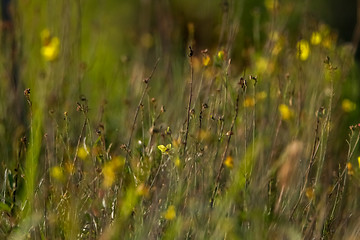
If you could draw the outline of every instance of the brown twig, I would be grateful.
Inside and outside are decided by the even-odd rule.
[[[190,59],[191,77],[190,80],[190,90],[188,103],[187,112],[186,130],[185,134],[184,147],[183,154],[185,157],[186,153],[186,149],[188,136],[189,131],[190,115],[192,99],[193,83],[193,65],[192,60],[193,54],[193,50],[190,45],[189,48],[189,55],[188,55]]]

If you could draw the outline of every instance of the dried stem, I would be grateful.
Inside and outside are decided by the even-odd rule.
[[[185,133],[184,146],[183,155],[186,156],[186,150],[188,135],[189,131],[190,115],[192,99],[193,92],[193,62],[192,64],[193,51],[191,47],[192,46],[189,46],[190,54],[189,52],[191,74],[190,83],[190,90],[188,103],[187,112],[186,133],[185,131]]]

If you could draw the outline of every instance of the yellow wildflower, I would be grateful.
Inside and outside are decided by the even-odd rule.
[[[225,57],[225,52],[222,50],[220,50],[217,54],[218,59],[221,61],[223,61]]]
[[[233,158],[230,156],[228,156],[225,160],[224,162],[225,166],[229,168],[230,169],[234,168],[233,167]]]
[[[114,156],[110,162],[114,168],[120,168],[124,166],[125,164],[125,158],[121,156],[115,156],[115,158]]]
[[[346,166],[347,166],[347,170],[349,175],[354,175],[354,172],[352,164],[349,162],[348,162]]]
[[[60,45],[60,41],[59,38],[55,37],[50,37],[50,34],[48,30],[43,30],[41,34],[42,42],[43,45],[41,49],[41,53],[46,61],[52,61],[56,60],[59,54]]]
[[[204,57],[203,55],[202,62],[205,67],[209,65],[210,63],[210,57],[207,55],[205,55]]]
[[[246,97],[243,103],[243,106],[246,107],[253,107],[255,104],[255,99],[252,97]]]
[[[360,156],[357,158],[359,167],[360,169]]]
[[[314,188],[310,187],[309,186],[306,190],[305,194],[306,196],[309,200],[313,200],[315,195],[314,192]]]
[[[164,214],[164,218],[168,220],[173,220],[176,216],[176,212],[175,207],[174,205],[170,205]]]
[[[60,166],[56,166],[52,168],[51,167],[50,175],[55,179],[59,181],[62,181],[64,178],[64,176],[62,168]]]
[[[103,165],[102,172],[104,179],[103,184],[105,188],[111,187],[116,179],[116,174],[119,168],[123,166],[125,162],[125,159],[121,157],[117,156],[119,157],[114,157],[113,159]]]
[[[104,178],[103,184],[105,188],[111,187],[115,180],[116,176],[113,166],[110,164],[105,164],[102,170],[102,171]]]
[[[303,39],[304,40],[300,40],[297,44],[297,56],[300,60],[304,61],[307,60],[310,54],[310,47],[308,41]]]
[[[348,99],[344,99],[342,102],[342,108],[344,112],[351,112],[355,110],[356,108],[356,103],[353,102]]]
[[[269,62],[267,58],[263,57],[259,57],[256,62],[256,66],[258,71],[262,73],[266,71],[268,68]]]
[[[283,104],[281,104],[278,109],[279,109],[280,114],[282,119],[285,120],[290,120],[293,116],[293,112],[287,105]]]
[[[262,91],[256,94],[256,99],[259,100],[263,100],[267,98],[267,93],[264,91]]]
[[[317,45],[321,43],[322,39],[320,32],[315,31],[317,32],[313,32],[311,36],[311,40],[310,41],[312,45]]]
[[[81,146],[78,150],[77,156],[83,160],[84,160],[86,159],[88,154],[89,154],[86,148],[82,147]]]
[[[171,144],[167,144],[166,146],[162,145],[158,145],[158,149],[164,154],[168,154],[171,149]]]
[[[181,161],[179,157],[176,157],[174,161],[174,163],[176,167],[180,167],[181,163]]]

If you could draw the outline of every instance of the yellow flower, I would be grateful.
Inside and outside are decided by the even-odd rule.
[[[360,169],[360,156],[357,158],[359,167]]]
[[[310,41],[312,45],[317,45],[321,43],[322,39],[320,32],[315,31],[317,32],[313,32],[311,36],[311,40]]]
[[[113,159],[103,165],[102,172],[104,178],[103,185],[103,186],[107,188],[112,186],[115,180],[116,180],[116,176],[117,170],[125,164],[125,159],[121,157],[117,156],[119,157],[114,157]]]
[[[208,66],[210,63],[210,57],[207,55],[205,55],[204,57],[203,55],[202,62],[204,66]]]
[[[283,104],[281,104],[278,109],[279,109],[280,114],[282,119],[285,120],[290,120],[293,116],[293,112],[287,105]]]
[[[347,170],[349,175],[354,175],[354,172],[352,164],[349,162],[347,164]]]
[[[180,167],[181,163],[181,161],[179,157],[176,157],[174,161],[174,163],[176,167]]]
[[[356,103],[353,102],[348,99],[344,99],[342,102],[342,108],[344,112],[351,112],[355,110],[356,108]]]
[[[64,178],[64,176],[62,168],[60,166],[56,166],[52,168],[51,169],[50,173],[53,178],[59,181],[62,181]]]
[[[176,212],[175,207],[174,205],[170,205],[167,210],[166,210],[164,214],[164,218],[168,220],[173,220],[176,216]]]
[[[267,97],[267,93],[264,91],[262,91],[256,94],[256,99],[261,101],[262,100],[266,99]]]
[[[85,160],[88,154],[89,154],[87,150],[88,149],[83,148],[85,147],[80,147],[78,150],[77,156],[83,160]]]
[[[222,50],[220,50],[217,54],[218,59],[221,61],[223,61],[225,56],[225,52]]]
[[[41,49],[41,53],[46,61],[52,61],[56,60],[59,54],[60,42],[58,38],[56,37],[52,37],[50,41],[46,44],[43,45]]]
[[[255,99],[252,97],[246,97],[243,103],[243,106],[246,107],[253,107],[255,104]]]
[[[171,144],[167,144],[166,146],[162,145],[158,145],[158,149],[164,154],[168,154],[171,149]]]
[[[306,196],[309,200],[313,200],[314,198],[314,194],[315,196],[314,192],[314,188],[310,187],[309,186],[306,190],[305,194]]]
[[[297,44],[297,56],[300,60],[305,61],[309,57],[310,51],[310,47],[308,41],[303,39],[304,40],[300,40]]]
[[[225,160],[224,162],[225,166],[229,168],[230,169],[234,168],[233,167],[233,158],[230,156],[228,156]]]
[[[266,71],[268,68],[269,63],[268,59],[263,57],[259,57],[256,62],[256,66],[258,71],[262,73]]]

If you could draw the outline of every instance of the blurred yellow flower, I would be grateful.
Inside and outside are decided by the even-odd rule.
[[[179,157],[176,157],[174,161],[174,163],[176,167],[180,167],[181,163],[181,161]]]
[[[45,29],[41,31],[40,36],[42,44],[41,51],[42,56],[43,56],[46,61],[52,61],[56,60],[59,54],[60,45],[60,41],[58,37],[51,37],[50,31],[47,29]]]
[[[225,52],[222,50],[220,50],[217,54],[218,59],[221,61],[223,61],[225,57]]]
[[[267,71],[269,63],[268,59],[264,57],[259,57],[256,62],[256,67],[258,72],[262,73],[266,71]]]
[[[360,169],[360,156],[357,158],[359,167]]]
[[[267,93],[264,91],[262,91],[256,94],[256,99],[261,101],[262,100],[266,99],[267,97]]]
[[[119,168],[123,166],[125,163],[125,159],[122,157],[119,156],[114,158],[108,162],[105,163],[102,169],[102,173],[104,178],[103,185],[106,188],[111,187],[116,179],[116,174]]]
[[[349,162],[348,162],[346,166],[347,166],[347,170],[349,175],[354,175],[354,172],[352,164]]]
[[[55,179],[59,181],[62,181],[64,178],[64,176],[62,168],[59,166],[54,166],[56,167],[52,167],[50,173],[51,176]]]
[[[246,97],[243,103],[243,106],[246,107],[253,107],[255,104],[255,99],[252,97],[248,97],[250,96]]]
[[[164,218],[168,220],[174,220],[172,219],[176,218],[176,212],[175,207],[174,205],[170,205],[167,210],[166,210],[164,214]]]
[[[202,62],[204,66],[208,66],[210,63],[210,57],[207,55],[206,55],[202,57]]]
[[[115,170],[112,165],[107,163],[108,164],[105,164],[102,170],[103,175],[104,179],[103,184],[105,188],[111,187],[114,182],[116,177]]]
[[[296,47],[297,49],[297,57],[301,60],[303,61],[307,60],[310,54],[310,47],[308,41],[303,39],[298,42]]]
[[[293,112],[287,105],[283,104],[281,104],[278,109],[279,109],[279,110],[282,120],[290,120],[293,116]]]
[[[306,196],[309,200],[313,200],[315,195],[314,192],[314,188],[310,187],[309,186],[306,190],[305,194]]]
[[[88,153],[87,149],[83,148],[85,147],[80,147],[78,150],[77,156],[83,160],[85,160],[89,153]]]
[[[233,167],[234,162],[233,164],[233,158],[230,156],[228,156],[225,160],[224,162],[225,166],[229,168],[230,169],[234,168]]]
[[[115,157],[114,156],[110,162],[111,164],[114,168],[120,168],[124,166],[125,164],[125,158],[121,156],[116,156]]]
[[[171,147],[171,144],[167,144],[166,146],[162,145],[158,145],[158,149],[164,154],[168,154],[171,149],[172,145]]]
[[[317,45],[321,43],[322,39],[320,32],[316,32],[318,31],[312,33],[310,41],[312,45]]]
[[[351,112],[355,110],[356,108],[356,103],[353,102],[348,99],[344,99],[342,102],[342,108],[344,112]]]

